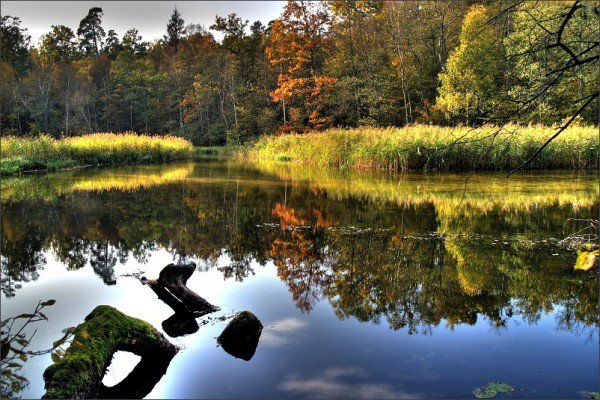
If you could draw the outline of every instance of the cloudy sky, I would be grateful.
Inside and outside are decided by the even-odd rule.
[[[207,29],[214,21],[216,15],[226,15],[234,12],[239,16],[252,22],[256,20],[262,21],[265,25],[280,14],[285,4],[284,1],[105,1],[29,1],[25,2],[13,1],[1,1],[1,14],[21,17],[22,26],[27,28],[32,38],[32,43],[37,44],[39,38],[50,30],[51,25],[66,25],[76,31],[80,20],[86,15],[88,10],[93,7],[100,7],[104,10],[103,25],[107,33],[110,28],[114,30],[121,36],[128,29],[136,27],[145,40],[150,41],[162,37],[166,30],[166,24],[174,7],[178,8],[186,24],[193,23],[204,25]]]

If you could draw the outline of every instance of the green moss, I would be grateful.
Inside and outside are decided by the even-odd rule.
[[[99,383],[102,379],[105,371],[119,345],[128,343],[145,338],[151,340],[156,340],[156,330],[149,324],[139,319],[128,316],[114,308],[106,305],[100,305],[93,310],[75,330],[73,342],[61,360],[47,368],[44,374],[47,390],[44,398],[68,398],[81,397],[91,381]]]

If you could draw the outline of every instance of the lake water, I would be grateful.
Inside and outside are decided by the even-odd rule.
[[[167,338],[181,349],[149,394],[149,398],[256,397],[474,398],[473,389],[497,380],[515,387],[510,398],[573,398],[585,391],[597,391],[599,378],[598,317],[598,273],[573,270],[577,254],[557,247],[558,240],[587,226],[585,220],[599,215],[598,188],[595,177],[570,172],[524,173],[507,179],[497,174],[406,174],[347,172],[269,163],[255,164],[229,160],[209,160],[197,163],[77,171],[2,180],[2,319],[32,311],[39,300],[56,299],[56,304],[44,310],[48,318],[30,327],[39,329],[29,347],[33,350],[49,348],[65,328],[78,325],[97,305],[106,304],[149,322],[163,333],[163,324],[174,312],[137,278],[155,279],[163,267],[172,262],[195,262],[198,266],[187,286],[222,310],[197,319],[199,330],[187,335]],[[216,338],[228,323],[214,318],[244,310],[253,312],[264,326],[255,355],[248,361],[233,357],[217,345]],[[52,363],[50,355],[31,357],[20,371],[30,382],[14,396],[39,397],[45,393],[42,372]],[[119,382],[134,367],[137,357],[118,352],[104,381],[108,385]]]

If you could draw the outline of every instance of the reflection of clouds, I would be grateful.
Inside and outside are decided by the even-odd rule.
[[[334,397],[351,398],[391,398],[414,399],[420,396],[404,392],[398,391],[388,384],[367,382],[363,383],[357,381],[368,379],[369,375],[359,368],[352,368],[331,367],[314,376],[305,378],[298,375],[291,375],[283,382],[279,385],[279,389],[286,392],[314,398],[330,398]],[[355,382],[348,382],[349,378]]]
[[[289,317],[267,325],[267,328],[263,330],[260,340],[261,346],[266,346],[275,347],[290,343],[292,338],[291,337],[299,331],[307,327],[308,323],[304,320],[297,318]]]

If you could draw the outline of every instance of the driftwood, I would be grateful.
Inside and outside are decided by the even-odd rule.
[[[44,375],[46,391],[44,398],[136,398],[145,397],[165,373],[170,362],[178,350],[159,332],[148,323],[126,315],[111,306],[102,305],[95,308],[75,330],[73,341],[62,358],[45,370]],[[141,360],[131,373],[120,383],[112,387],[107,387],[101,382],[116,351],[128,351],[140,356]]]
[[[191,290],[186,285],[188,280],[195,270],[196,266],[193,262],[186,265],[180,265],[170,264],[161,270],[158,280],[149,280],[142,277],[142,283],[149,285],[162,300],[176,312],[189,313],[200,316],[220,310],[220,308],[211,304]]]
[[[242,311],[237,314],[229,323],[218,338],[218,342],[226,352],[235,357],[248,361],[252,358],[255,353],[263,327],[262,323],[258,319],[254,314],[248,311]]]
[[[191,263],[186,265],[178,265],[170,264],[162,269],[157,280],[149,280],[144,277],[141,281],[152,289],[162,301],[166,303],[176,313],[162,323],[163,330],[170,336],[175,337],[195,333],[199,328],[195,318],[220,310],[220,308],[211,304],[191,290],[186,285],[187,281],[194,272],[196,267],[195,263]]]

